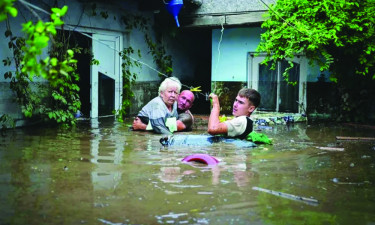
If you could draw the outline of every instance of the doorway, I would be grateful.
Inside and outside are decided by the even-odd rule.
[[[115,100],[115,80],[110,77],[105,75],[105,74],[99,72],[99,85],[98,89],[99,91],[98,96],[99,94],[99,107],[98,111],[99,117],[104,116],[113,115],[113,112]]]
[[[112,32],[107,34],[93,34],[93,43],[92,41],[94,59],[99,61],[99,65],[91,65],[91,77],[90,81],[91,87],[91,112],[90,117],[95,118],[102,116],[114,115],[112,111],[119,110],[122,104],[122,84],[121,65],[121,61],[119,53],[122,48],[122,34]]]
[[[75,51],[74,57],[77,61],[77,72],[80,78],[77,84],[80,88],[79,92],[79,96],[81,103],[81,109],[80,109],[82,116],[86,118],[90,117],[91,106],[90,97],[90,67],[92,56],[92,40],[88,37],[79,32],[66,30],[58,30],[58,35],[61,40],[66,40],[68,45],[68,49],[76,48],[79,51]]]

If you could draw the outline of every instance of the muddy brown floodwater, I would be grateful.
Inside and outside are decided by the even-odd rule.
[[[0,138],[0,224],[272,224],[375,224],[375,141],[337,141],[336,136],[375,137],[375,130],[332,124],[304,124],[279,125],[260,131],[273,139],[274,145],[259,145],[254,148],[240,148],[227,143],[216,143],[211,146],[175,146],[163,148],[159,142],[161,135],[144,132],[129,131],[130,120],[120,123],[111,118],[97,120],[80,121],[76,128],[68,130],[40,127],[30,127],[5,131]],[[183,164],[181,158],[194,153],[207,153],[221,160],[217,166],[209,167],[202,164]],[[175,134],[205,134],[204,128],[192,132]]]

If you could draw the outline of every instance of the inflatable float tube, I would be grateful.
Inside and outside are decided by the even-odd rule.
[[[193,161],[202,163],[212,166],[210,165],[215,165],[219,163],[219,161],[214,157],[207,154],[193,154],[188,156],[182,159],[182,162],[189,162]]]

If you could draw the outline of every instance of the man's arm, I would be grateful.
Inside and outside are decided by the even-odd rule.
[[[219,102],[218,97],[217,95],[212,93],[211,95],[210,93],[210,97],[212,100],[212,108],[209,119],[208,126],[208,130],[207,132],[212,135],[221,134],[227,134],[228,130],[228,128],[226,124],[225,123],[221,123],[219,119],[220,110],[220,106]]]
[[[180,113],[177,122],[177,131],[190,130],[192,129],[193,122],[193,118],[191,114],[192,113],[185,112],[184,113]]]
[[[136,117],[134,120],[132,126],[134,131],[135,130],[146,130],[147,126],[147,125],[142,122],[139,118],[140,117]],[[182,121],[178,120],[177,121],[177,131],[182,131],[186,129],[186,127],[184,123]]]
[[[133,122],[132,126],[134,130],[146,130],[147,125],[143,123],[139,117],[136,117]]]
[[[178,120],[176,121],[177,123],[177,131],[182,131],[186,129],[186,127],[184,123],[182,121]]]

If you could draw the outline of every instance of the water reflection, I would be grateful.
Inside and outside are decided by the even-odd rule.
[[[90,151],[92,157],[90,161],[96,165],[95,169],[91,173],[92,183],[94,187],[94,190],[115,189],[118,185],[121,180],[122,171],[119,167],[121,163],[123,156],[124,146],[124,142],[117,135],[116,129],[107,130],[99,127],[99,123],[98,119],[92,119],[91,122],[91,132],[92,138],[90,143],[91,147]]]
[[[274,140],[274,145],[260,145],[252,150],[237,148],[225,143],[202,147],[187,146],[163,149],[159,142],[160,135],[144,132],[130,132],[126,125],[109,119],[101,120],[81,122],[76,129],[68,130],[45,128],[18,129],[7,132],[0,142],[0,224],[155,224],[159,223],[188,224],[370,224],[375,222],[373,211],[375,191],[374,185],[375,179],[374,142],[337,142],[334,136],[374,136],[374,130],[358,130],[342,126],[304,125],[279,126],[262,131]],[[209,167],[199,164],[187,164],[180,162],[184,157],[194,153],[208,153],[221,161],[217,166]],[[254,187],[320,200],[318,205],[311,206],[297,201],[257,191]],[[345,151],[331,151],[318,147],[340,147]],[[206,131],[199,130],[187,134],[201,134]]]

